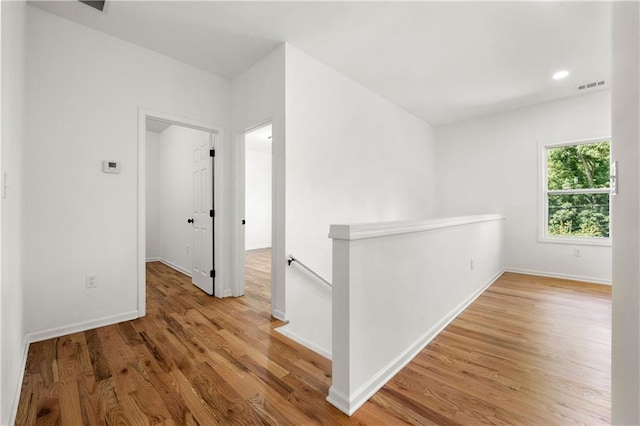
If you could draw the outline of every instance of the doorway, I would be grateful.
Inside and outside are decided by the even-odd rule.
[[[139,236],[138,263],[139,268],[138,295],[138,306],[141,316],[146,312],[146,262],[158,261],[191,278],[193,284],[207,294],[222,297],[223,289],[215,287],[220,280],[221,265],[220,242],[222,237],[221,214],[216,214],[216,206],[220,212],[221,165],[218,160],[220,147],[220,131],[214,127],[164,114],[141,111],[139,117],[139,195],[138,232]]]
[[[256,128],[244,134],[244,217],[243,221],[244,239],[244,270],[245,292],[253,292],[265,297],[271,298],[272,233],[273,213],[272,201],[273,197],[272,186],[272,127],[270,123],[261,127]]]

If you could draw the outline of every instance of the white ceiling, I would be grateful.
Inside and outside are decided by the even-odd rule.
[[[105,12],[101,13],[76,1],[31,2],[44,9],[200,68],[231,79],[266,55],[282,42],[287,42],[306,52],[431,124],[439,125],[500,111],[580,94],[602,88],[577,91],[579,85],[605,79],[610,86],[611,62],[611,2],[601,2],[266,2],[108,1]],[[567,79],[558,82],[551,79],[553,72],[567,68],[571,73]]]

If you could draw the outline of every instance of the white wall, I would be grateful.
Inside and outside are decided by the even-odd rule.
[[[235,146],[233,151],[235,168],[234,183],[234,210],[232,227],[234,244],[233,249],[235,260],[234,274],[231,280],[234,284],[234,295],[244,294],[241,282],[244,282],[244,251],[242,242],[244,242],[244,227],[240,224],[244,214],[244,196],[240,186],[244,178],[241,166],[244,162],[244,154],[241,141],[245,132],[258,125],[269,121],[272,125],[272,156],[273,164],[272,197],[273,208],[272,225],[272,315],[277,318],[284,319],[286,310],[285,301],[285,269],[286,263],[285,240],[285,96],[284,88],[285,74],[285,47],[283,44],[253,66],[232,80],[232,110],[234,141]]]
[[[612,159],[618,162],[618,195],[612,196],[613,279],[612,336],[612,423],[618,425],[640,425],[640,220],[640,21],[640,8],[637,2],[631,3],[614,2],[613,15],[615,24],[613,28],[613,77],[612,104],[613,136]]]
[[[22,208],[24,187],[22,177],[22,148],[25,138],[25,84],[26,4],[22,2],[10,2],[2,1],[1,6],[1,50],[2,54],[1,77],[1,135],[0,144],[1,172],[7,173],[9,187],[6,198],[0,199],[1,211],[0,235],[1,239],[0,296],[0,424],[13,424],[11,418],[15,411],[20,390],[25,351],[23,317],[23,277],[21,271],[22,257]],[[40,204],[39,209],[44,212],[48,207],[44,204]]]
[[[248,250],[271,247],[272,199],[272,148],[271,140],[266,137],[266,133],[261,129],[255,132],[248,133],[245,138],[245,217],[246,221],[245,230],[245,249]]]
[[[331,276],[331,242],[327,237],[330,224],[430,218],[435,211],[435,147],[432,127],[303,52],[287,44],[286,55],[286,135],[287,139],[286,168],[286,250],[328,280]],[[330,352],[330,298],[314,294],[320,284],[294,264],[287,268],[287,332],[303,340],[308,336],[316,336],[311,343],[325,352]],[[320,338],[317,331],[320,327],[325,330]],[[320,310],[323,314],[307,315]]]
[[[503,217],[498,215],[482,215],[469,217],[440,220],[344,225],[332,225],[330,235],[333,239],[333,376],[328,400],[344,412],[350,415],[399,371],[503,272]]]
[[[137,316],[137,214],[138,111],[143,108],[228,128],[230,121],[230,83],[226,80],[142,48],[32,7],[28,7],[27,105],[28,111],[28,141],[25,147],[25,191],[30,196],[25,201],[24,219],[25,229],[24,292],[30,296],[25,301],[25,326],[33,338],[44,338],[72,330]],[[122,174],[106,174],[101,171],[101,161],[107,159],[120,160],[122,164]],[[97,275],[98,289],[85,290],[84,276],[89,273]]]
[[[610,91],[609,90],[488,116],[436,129],[438,176],[437,204],[439,217],[493,213],[503,213],[506,217],[506,267],[515,271],[580,279],[599,282],[611,282],[611,247],[570,245],[538,242],[538,213],[540,144],[579,140],[611,135]],[[573,257],[573,249],[580,246],[582,257]]]
[[[160,216],[161,212],[160,199],[160,191],[161,187],[160,180],[160,134],[155,132],[147,131],[145,140],[146,146],[146,208],[145,212],[146,216],[146,256],[147,260],[159,260],[161,254],[162,242],[160,230]]]

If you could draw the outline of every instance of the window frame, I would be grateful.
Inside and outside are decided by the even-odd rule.
[[[539,173],[539,197],[538,241],[544,243],[552,243],[582,245],[607,246],[611,246],[611,188],[606,188],[559,190],[548,190],[548,168],[547,153],[548,149],[556,148],[566,146],[589,144],[606,141],[609,141],[610,149],[612,142],[611,137],[599,137],[594,138],[561,142],[557,143],[539,143],[539,163],[538,167]],[[567,236],[552,236],[548,234],[548,199],[549,195],[593,194],[596,193],[609,193],[609,237],[589,237]]]

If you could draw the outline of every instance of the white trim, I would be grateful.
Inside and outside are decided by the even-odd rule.
[[[145,188],[146,150],[145,144],[146,138],[146,119],[149,118],[211,133],[217,135],[214,145],[216,152],[214,159],[215,198],[214,203],[216,207],[215,233],[216,237],[214,242],[216,255],[214,268],[216,272],[215,291],[215,297],[223,297],[224,293],[225,273],[223,243],[225,239],[225,229],[224,225],[226,208],[219,206],[225,206],[223,177],[224,173],[224,138],[223,129],[214,125],[171,114],[140,107],[138,111],[138,162],[137,179],[138,183],[137,194],[138,209],[137,226],[138,243],[137,258],[138,280],[137,278],[138,296],[137,305],[140,316],[144,316],[146,312],[146,217],[145,213],[146,205]]]
[[[538,166],[538,242],[543,243],[550,243],[603,246],[611,246],[611,238],[560,236],[548,236],[548,195],[603,193],[611,192],[609,188],[584,189],[570,190],[548,190],[547,183],[547,149],[567,146],[589,144],[608,141],[611,147],[612,139],[609,135],[609,137],[604,137],[567,141],[556,143],[548,143],[540,142],[538,146],[539,151]],[[611,219],[611,206],[610,208],[610,221]],[[611,231],[611,221],[609,227]]]
[[[277,319],[282,321],[286,321],[284,312],[277,309],[272,309],[271,316]]]
[[[233,149],[234,159],[234,215],[236,220],[232,229],[233,233],[234,261],[234,276],[231,285],[234,296],[240,296],[244,295],[245,287],[245,230],[241,222],[242,219],[246,219],[245,214],[245,201],[244,186],[245,176],[244,165],[245,161],[244,156],[244,131],[234,132],[234,145]]]
[[[26,333],[25,338],[28,343],[33,343],[70,334],[110,325],[142,317],[138,311],[131,311],[83,322],[60,326],[33,332]]]
[[[611,192],[610,188],[589,188],[585,189],[573,189],[551,190],[546,190],[547,195],[576,195],[587,194],[585,195],[592,194],[610,194]]]
[[[286,208],[286,157],[285,146],[286,142],[284,109],[275,108],[263,120],[249,121],[255,125],[235,126],[234,151],[235,155],[234,164],[235,168],[234,211],[239,217],[243,212],[243,208],[240,204],[240,182],[241,174],[240,165],[244,165],[244,157],[240,158],[241,150],[241,137],[246,132],[270,123],[272,127],[272,205],[273,211],[272,220],[271,299],[271,309],[274,316],[283,318],[286,310],[285,279],[286,252],[285,248]],[[233,227],[234,233],[234,276],[236,283],[242,280],[244,273],[244,251],[240,249],[240,243],[244,244],[243,233],[240,222]]]
[[[147,258],[146,261],[147,263],[154,262],[160,262],[169,267],[180,273],[189,277],[193,276],[192,275],[191,271],[185,269],[161,257],[156,257],[152,258]]]
[[[10,414],[10,420],[8,424],[15,424],[16,420],[20,397],[22,388],[22,384],[24,380],[24,376],[26,369],[26,364],[28,356],[28,351],[30,343],[27,339],[27,335],[23,336],[22,349],[22,354],[20,372],[19,379],[15,385],[14,392]]]
[[[192,273],[191,271],[186,269],[167,260],[159,257],[158,261],[180,273],[189,277],[192,277]]]
[[[286,325],[273,329],[283,335],[315,352],[324,357],[330,360],[333,358],[331,352],[314,344],[307,340],[293,333],[286,329]]]
[[[212,201],[213,207],[216,211],[214,225],[214,230],[216,238],[214,238],[214,245],[215,251],[213,269],[217,272],[214,281],[214,296],[221,298],[225,297],[226,288],[225,283],[226,269],[224,243],[226,241],[225,232],[225,216],[226,206],[224,198],[225,191],[224,178],[224,134],[221,128],[216,128],[209,132],[214,134],[212,140],[213,144],[212,148],[217,152],[213,159],[214,185],[215,195]]]
[[[138,310],[142,315],[146,315],[146,265],[141,265],[142,259],[146,259],[146,160],[146,118],[150,115],[140,108],[138,114],[138,136],[137,141],[138,147],[138,173],[137,180],[138,184],[137,193],[138,214],[137,223],[137,233],[138,237],[137,244],[137,286],[138,290],[137,295],[137,304]]]
[[[341,225],[340,224],[330,225],[329,238],[340,240],[355,240],[388,236],[427,231],[444,228],[505,219],[504,215],[496,214],[489,214],[487,215],[481,215],[436,219],[417,221],[385,222]]]
[[[594,246],[612,246],[611,238],[597,237],[575,237],[565,236],[567,237],[559,236],[548,236],[537,239],[539,243],[552,244],[562,244]]]
[[[599,278],[584,276],[551,272],[524,269],[520,268],[506,267],[505,272],[530,275],[544,277],[556,278],[561,279],[584,282],[597,284],[608,285],[612,284],[611,280]]]
[[[603,137],[592,138],[586,139],[572,140],[554,143],[541,143],[542,147],[555,148],[564,146],[568,146],[582,144],[592,144],[600,142],[607,141],[611,142],[611,136],[601,136]]]
[[[425,333],[411,346],[380,370],[357,390],[347,397],[331,387],[326,401],[331,403],[346,414],[350,416],[390,380],[416,356],[447,326],[503,274],[504,268],[495,274],[481,287],[455,307],[445,316]]]
[[[245,138],[247,134],[267,126],[272,125],[271,157],[272,203],[271,242],[272,255],[271,260],[271,308],[275,310],[276,278],[276,262],[274,238],[276,234],[277,224],[275,216],[276,201],[275,176],[275,145],[276,136],[273,127],[273,119],[271,115],[263,119],[241,128],[235,134],[235,191],[236,195],[234,205],[238,219],[246,219],[245,200],[245,158],[246,144]],[[235,240],[235,277],[230,296],[241,296],[245,294],[245,226],[237,219],[234,230]]]
[[[24,375],[26,370],[26,365],[30,344],[37,342],[71,334],[114,324],[139,318],[143,316],[139,314],[139,311],[131,311],[115,315],[84,322],[51,328],[39,331],[26,333],[23,337],[23,346],[19,380],[16,385],[13,398],[9,424],[15,424]]]
[[[353,409],[350,408],[350,404],[348,396],[331,386],[328,393],[326,400],[328,402],[341,411],[346,414],[350,416],[354,413],[357,408]]]

